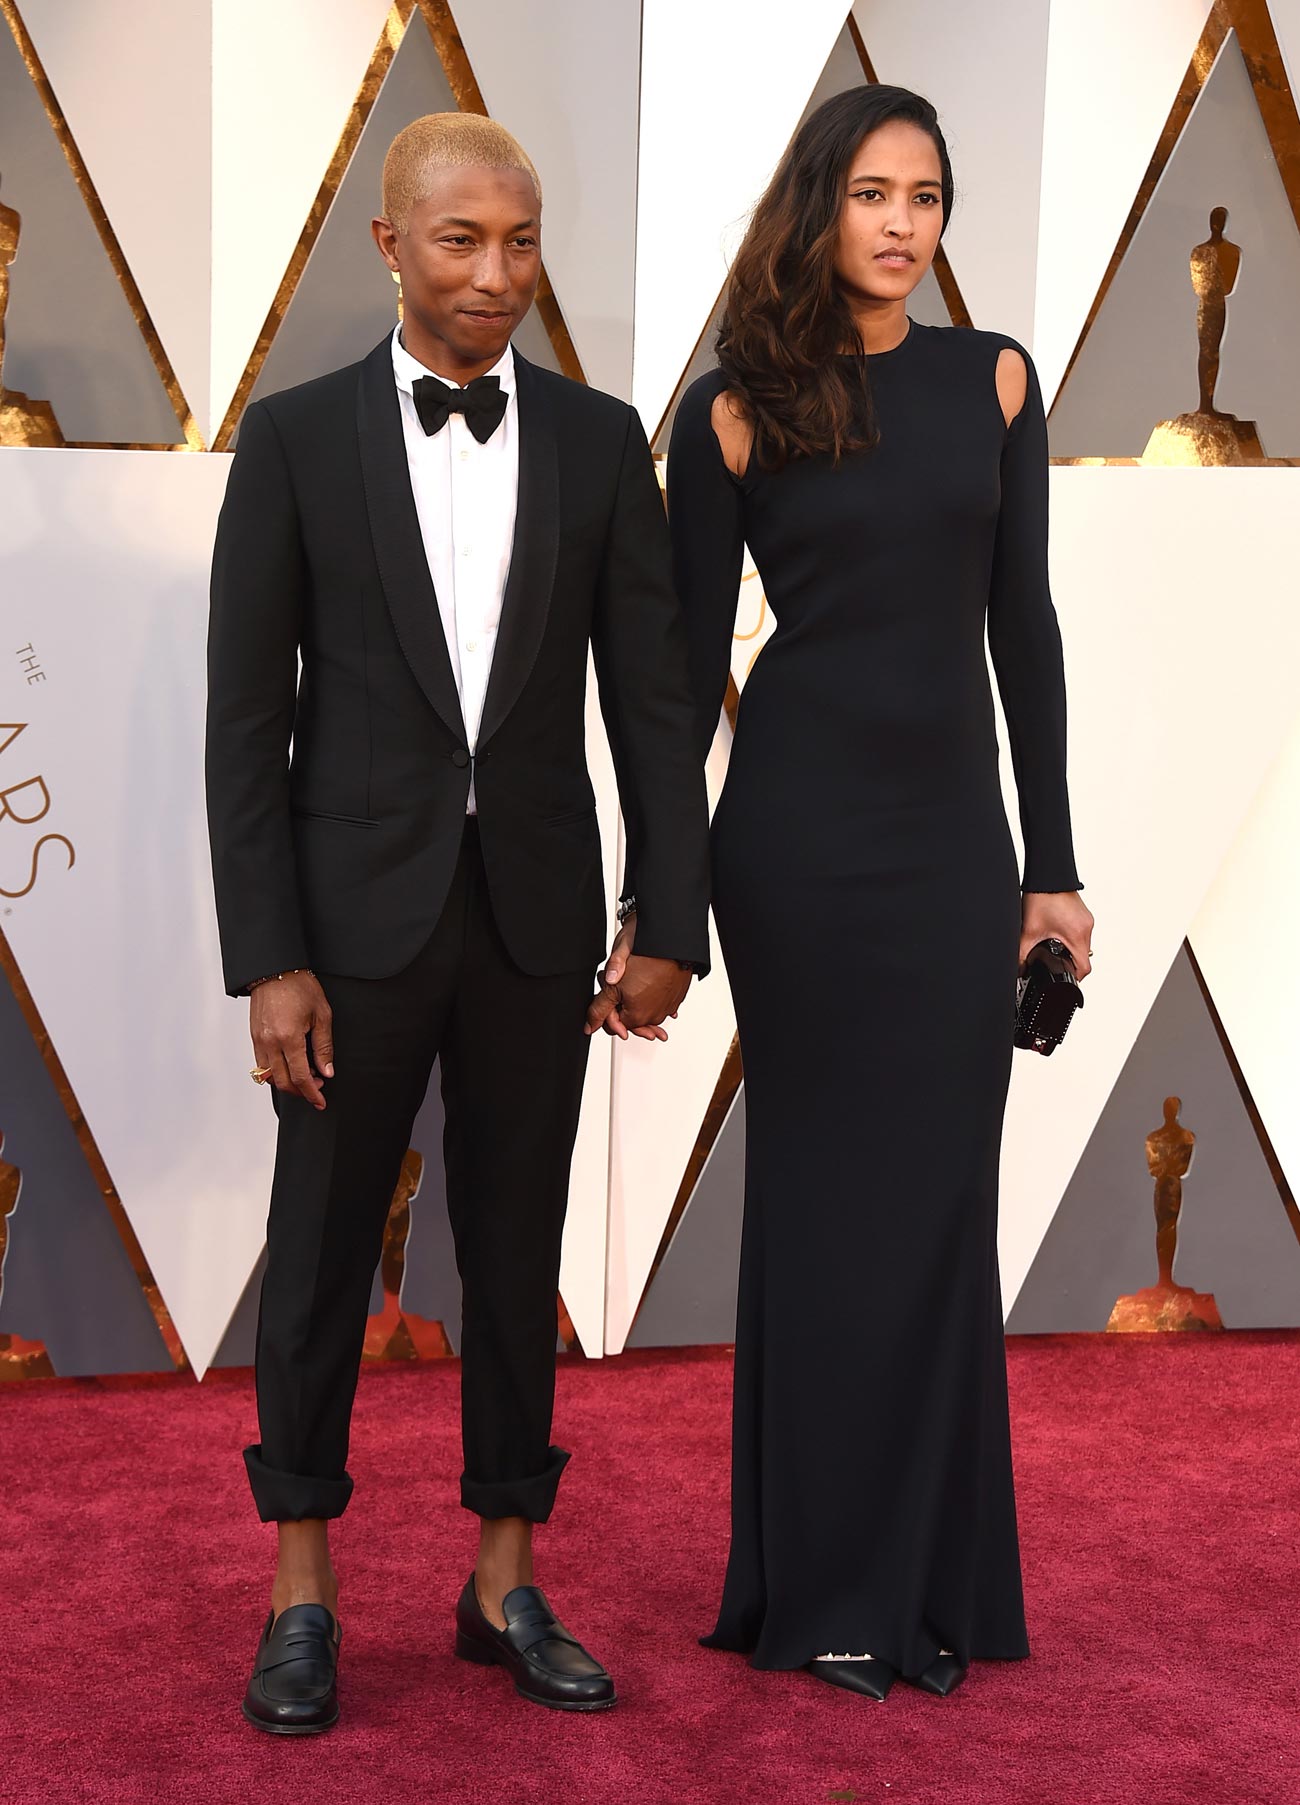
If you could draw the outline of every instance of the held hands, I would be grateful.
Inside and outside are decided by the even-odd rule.
[[[1075,974],[1081,981],[1090,971],[1094,917],[1075,891],[1041,893],[1025,892],[1022,901],[1022,925],[1020,943],[1020,961],[1022,969],[1027,955],[1034,945],[1045,938],[1054,937],[1064,943],[1073,957]]]
[[[280,1092],[297,1094],[318,1110],[326,1109],[321,1080],[334,1077],[331,1008],[314,974],[304,971],[261,982],[252,992],[250,1006],[250,1027],[258,1068],[269,1069],[271,1081]],[[311,1057],[307,1054],[309,1033]]]
[[[637,917],[633,912],[620,929],[603,973],[601,988],[588,1009],[585,1032],[590,1035],[603,1027],[606,1032],[625,1040],[632,1034],[641,1039],[667,1041],[668,1035],[662,1024],[668,1015],[675,1018],[691,982],[692,972],[672,960],[633,954]]]

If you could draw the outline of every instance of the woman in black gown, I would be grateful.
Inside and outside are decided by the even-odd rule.
[[[999,1144],[1010,1069],[1017,965],[1027,947],[1055,933],[1087,974],[1092,918],[1077,893],[1065,775],[1065,706],[1060,639],[1047,581],[1047,453],[1043,407],[1029,355],[997,332],[927,327],[907,318],[905,300],[929,267],[953,198],[948,155],[931,105],[908,91],[872,85],[834,97],[802,125],[757,210],[733,271],[716,370],[687,390],[673,430],[667,482],[676,575],[688,621],[703,748],[713,736],[725,690],[744,543],[752,549],[777,625],[743,690],[727,780],[714,822],[715,913],[738,1018],[746,1081],[747,1173],[736,1356],[731,1550],[719,1620],[709,1645],[748,1652],[756,1668],[797,1669],[878,1699],[898,1674],[932,1692],[950,1692],[972,1658],[1027,1655],[1011,1465],[996,1234]],[[1001,795],[985,627],[1009,730],[1026,850],[1023,893]]]

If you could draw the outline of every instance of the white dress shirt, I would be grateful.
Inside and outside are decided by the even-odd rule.
[[[413,384],[428,373],[452,387],[462,386],[417,362],[401,343],[399,324],[392,338],[392,357],[414,499],[471,753],[475,752],[513,546],[517,506],[519,437],[515,366],[510,345],[488,374],[496,375],[508,400],[504,417],[490,439],[479,445],[461,413],[453,412],[438,433],[425,434],[415,406]],[[475,788],[471,777],[467,809],[476,813]]]

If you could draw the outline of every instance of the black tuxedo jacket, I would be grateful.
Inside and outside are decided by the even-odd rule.
[[[212,572],[207,759],[209,825],[226,986],[235,995],[263,975],[298,967],[364,978],[394,975],[416,956],[440,915],[461,845],[471,758],[411,487],[388,337],[360,363],[255,403],[246,413],[219,521]],[[494,914],[512,959],[528,974],[545,975],[597,965],[604,953],[607,910],[594,798],[585,762],[584,708],[589,643],[616,767],[638,904],[637,952],[707,966],[708,834],[706,790],[694,740],[684,629],[672,584],[666,522],[645,434],[625,403],[529,364],[515,352],[520,453],[516,533],[473,769],[482,850]]]

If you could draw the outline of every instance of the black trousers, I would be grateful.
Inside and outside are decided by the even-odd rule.
[[[377,981],[320,975],[334,1014],[335,1078],[327,1082],[324,1113],[292,1095],[275,1095],[279,1128],[257,1341],[256,1376],[261,1441],[243,1455],[262,1521],[336,1517],[345,1509],[354,1484],[346,1469],[349,1429],[372,1283],[392,1193],[436,1056],[441,1058],[448,1205],[462,1287],[462,1504],[482,1517],[547,1520],[568,1454],[550,1444],[561,1240],[589,1041],[582,1028],[594,986],[590,970],[537,979],[521,972],[509,958],[492,917],[475,822],[470,818],[449,900],[416,961],[395,977]]]

